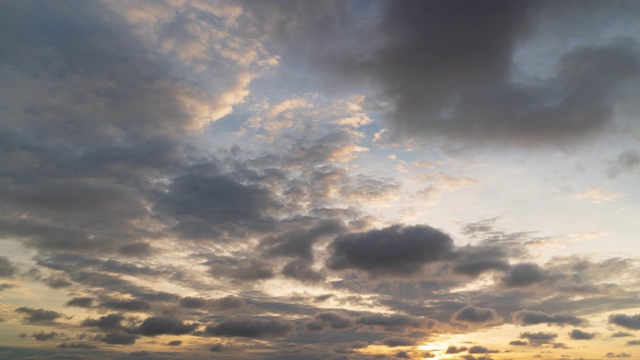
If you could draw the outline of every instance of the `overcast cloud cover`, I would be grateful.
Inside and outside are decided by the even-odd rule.
[[[4,359],[248,359],[429,359],[632,358],[640,356],[640,244],[640,177],[640,4],[634,1],[379,0],[259,1],[36,1],[0,0],[0,317],[0,357]]]

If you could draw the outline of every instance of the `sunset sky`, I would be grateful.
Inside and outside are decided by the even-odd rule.
[[[307,0],[203,1],[193,0],[52,1],[0,0],[0,359],[249,359],[262,360],[451,359],[456,360],[593,359],[640,358],[640,1]]]

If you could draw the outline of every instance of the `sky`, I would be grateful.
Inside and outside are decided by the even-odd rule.
[[[0,0],[0,359],[293,359],[297,360],[416,359],[492,360],[640,358],[640,55],[640,2],[632,1],[317,0],[204,1],[194,0],[50,1]]]

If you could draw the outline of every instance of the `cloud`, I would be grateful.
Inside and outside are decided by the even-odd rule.
[[[612,162],[610,166],[607,170],[607,174],[611,177],[615,177],[621,174],[626,172],[630,172],[640,166],[640,155],[635,149],[629,149],[624,151]]]
[[[389,275],[397,275],[404,276],[417,274],[427,263],[438,261],[450,256],[453,246],[453,242],[449,236],[440,231],[428,226],[414,226],[404,227],[400,225],[396,225],[383,229],[338,236],[330,246],[332,253],[327,262],[328,267],[334,270],[353,269],[359,269],[368,273],[372,276]]]
[[[224,350],[224,345],[222,343],[218,343],[213,345],[208,349],[212,352],[220,352]]]
[[[295,326],[293,322],[285,320],[275,319],[227,319],[216,325],[210,325],[205,328],[205,333],[209,335],[220,336],[258,338],[263,337],[284,337],[292,334],[295,330]]]
[[[31,337],[38,341],[46,341],[50,340],[55,339],[63,335],[56,332],[52,332],[46,333],[42,331],[39,331],[41,332],[31,334]]]
[[[523,287],[528,286],[542,282],[548,278],[543,269],[534,263],[522,263],[515,265],[510,269],[508,273],[502,280],[505,286],[510,288],[515,287]]]
[[[383,344],[389,347],[408,346],[412,346],[416,343],[412,339],[403,337],[389,337],[391,338],[386,338],[382,340]]]
[[[130,345],[134,344],[139,337],[137,335],[120,332],[115,332],[111,333],[103,334],[93,337],[97,341],[103,342],[111,345]]]
[[[399,314],[386,315],[380,314],[369,314],[357,318],[356,323],[361,325],[376,326],[380,326],[390,330],[401,329],[406,327],[419,328],[425,324],[424,320],[410,316]]]
[[[631,340],[627,342],[627,345],[631,346],[635,346],[640,345],[640,340]]]
[[[516,346],[525,346],[529,344],[525,341],[524,341],[519,340],[509,341],[509,345]]]
[[[181,340],[173,340],[169,342],[165,345],[170,346],[179,346],[183,343],[182,342]]]
[[[312,269],[306,261],[302,260],[295,260],[288,263],[284,266],[282,270],[282,274],[286,277],[299,280],[303,282],[317,282],[323,280],[324,278],[323,274]]]
[[[445,353],[448,354],[456,354],[462,352],[467,351],[467,348],[465,347],[459,347],[452,345],[450,345],[447,349]]]
[[[315,319],[323,323],[327,323],[332,329],[341,330],[347,329],[354,326],[354,321],[349,317],[343,314],[335,312],[323,312],[315,315]]]
[[[557,333],[543,332],[525,332],[520,334],[520,339],[526,339],[530,341],[531,345],[538,346],[542,344],[547,344],[557,337]]]
[[[71,342],[67,343],[60,343],[57,348],[68,349],[93,349],[97,348],[97,346],[90,343],[82,342]]]
[[[621,352],[623,353],[617,353],[609,352],[605,354],[605,357],[610,358],[631,358],[632,356],[632,355],[627,353]]]
[[[27,307],[20,307],[14,311],[20,313],[25,314],[24,322],[29,323],[41,323],[43,324],[52,323],[53,321],[62,317],[67,317],[63,314],[55,311],[42,309],[35,309]]]
[[[468,353],[471,354],[477,354],[496,353],[500,351],[495,350],[491,350],[485,347],[477,345],[478,346],[473,346],[468,349]]]
[[[190,309],[197,309],[202,308],[207,305],[207,301],[205,298],[197,297],[190,297],[188,296],[181,299],[180,299],[179,303],[182,307]]]
[[[412,1],[399,4],[392,2],[385,5],[380,22],[366,30],[379,36],[379,41],[360,47],[354,38],[353,51],[345,50],[326,61],[333,62],[344,79],[370,81],[378,90],[379,101],[387,107],[387,122],[398,135],[413,138],[442,135],[455,140],[521,145],[559,144],[583,139],[613,126],[613,110],[619,90],[640,74],[640,58],[635,40],[614,40],[606,44],[573,46],[555,59],[555,70],[545,79],[514,79],[513,72],[519,65],[514,58],[519,45],[537,33],[533,21],[563,22],[564,6],[502,1],[492,2],[489,7],[469,1],[437,2]]]
[[[14,275],[16,270],[16,269],[6,256],[1,256],[0,259],[0,277],[9,277]]]
[[[84,320],[79,324],[82,326],[93,327],[97,327],[103,330],[120,329],[124,328],[121,323],[126,318],[120,314],[108,314],[110,315],[102,316],[97,319],[88,318]]]
[[[71,299],[65,303],[65,306],[70,307],[90,308],[93,304],[94,298],[90,297],[76,297]]]
[[[541,324],[568,325],[582,325],[586,321],[575,316],[566,313],[552,314],[551,315],[537,311],[532,311],[524,309],[516,312],[512,314],[513,320],[516,323],[524,326]]]
[[[633,330],[640,330],[640,314],[633,315],[619,314],[613,314],[609,316],[608,321],[613,324]]]
[[[573,329],[569,334],[570,338],[576,340],[590,340],[594,338],[597,334],[595,333],[589,333],[582,331],[578,329]]]
[[[492,322],[498,319],[498,316],[495,310],[490,308],[482,308],[468,305],[454,313],[451,319],[452,322],[469,323],[473,324],[482,323],[487,323]]]
[[[158,198],[154,206],[154,210],[171,217],[179,223],[172,228],[176,233],[185,238],[199,240],[219,237],[218,227],[226,225],[231,228],[242,224],[250,226],[252,223],[269,221],[269,214],[276,210],[278,206],[267,188],[256,185],[244,185],[228,177],[207,173],[197,169],[191,169],[173,180],[167,191],[158,194]]]
[[[169,334],[172,335],[182,335],[190,333],[198,328],[198,324],[186,324],[182,321],[171,317],[161,316],[155,316],[146,318],[139,327],[135,329],[135,332],[145,336],[153,336]]]
[[[627,332],[616,332],[611,335],[611,337],[627,337],[634,336],[631,333]]]
[[[152,307],[147,301],[135,299],[131,299],[129,300],[111,300],[99,303],[99,307],[115,310],[136,311],[143,311],[148,310]]]

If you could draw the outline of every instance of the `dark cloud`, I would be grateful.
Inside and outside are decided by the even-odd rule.
[[[97,327],[103,330],[119,329],[123,329],[122,323],[125,319],[124,315],[118,314],[108,314],[110,315],[102,316],[97,319],[88,318],[82,321],[80,325],[90,327]]]
[[[158,193],[158,199],[153,207],[155,211],[169,216],[180,222],[172,228],[180,235],[189,239],[200,239],[217,238],[220,233],[217,228],[222,225],[226,225],[233,228],[240,225],[251,226],[256,223],[270,222],[270,215],[277,209],[278,205],[267,188],[257,185],[244,185],[227,176],[212,175],[205,171],[196,168],[188,171],[174,179],[166,192]]]
[[[224,350],[224,345],[222,343],[218,343],[213,345],[208,349],[212,352],[220,352]]]
[[[383,344],[389,347],[408,346],[412,346],[416,343],[412,339],[403,337],[389,337],[391,338],[386,338],[382,340]]]
[[[476,345],[478,346],[473,346],[468,349],[468,353],[471,354],[478,354],[495,353],[500,352],[496,350],[492,350],[482,346]]]
[[[410,137],[444,135],[457,140],[519,144],[563,143],[583,138],[611,126],[618,91],[640,74],[640,59],[634,40],[622,40],[596,46],[570,47],[556,62],[555,72],[545,80],[515,80],[513,75],[518,65],[514,59],[518,45],[534,34],[536,29],[531,23],[541,15],[546,15],[545,21],[562,22],[563,6],[530,2],[492,1],[488,5],[466,0],[448,1],[430,1],[388,2],[378,26],[369,31],[379,34],[380,40],[368,47],[354,45],[354,51],[344,51],[333,60],[341,70],[340,74],[351,81],[355,78],[364,78],[378,87],[380,103],[387,104],[387,121],[398,135]],[[578,3],[571,2],[567,7],[578,9]]]
[[[65,303],[65,306],[72,307],[89,308],[92,306],[95,299],[91,297],[76,297],[71,299]]]
[[[145,256],[153,254],[153,250],[150,244],[145,242],[133,242],[128,244],[122,245],[118,250],[119,253],[125,256],[132,257],[136,257]]]
[[[205,307],[208,301],[204,298],[196,297],[192,297],[186,296],[188,297],[181,298],[179,303],[181,307],[192,309],[196,309]]]
[[[134,311],[142,311],[148,310],[152,307],[147,301],[134,299],[128,300],[111,300],[100,303],[98,307],[115,310]]]
[[[553,343],[552,347],[555,349],[569,349],[571,348],[567,345],[563,343]]]
[[[21,307],[14,310],[19,313],[25,314],[24,321],[28,323],[52,323],[53,321],[62,317],[67,317],[63,314],[51,310],[39,309],[35,309],[27,307]]]
[[[513,320],[516,323],[524,326],[541,324],[570,325],[580,325],[585,323],[585,320],[584,320],[572,315],[563,313],[549,315],[545,313],[537,311],[532,311],[524,309],[516,312],[512,314]]]
[[[31,334],[31,337],[38,341],[46,341],[54,339],[62,335],[56,332],[50,332],[46,333],[42,331],[39,331],[41,332]]]
[[[485,323],[492,322],[497,320],[498,316],[495,310],[490,308],[481,308],[469,305],[468,305],[454,313],[451,319],[452,322],[471,323]]]
[[[631,340],[627,342],[627,345],[631,346],[635,346],[640,345],[640,340]]]
[[[140,334],[146,336],[153,336],[169,334],[172,335],[181,335],[190,333],[198,328],[198,324],[186,324],[182,321],[174,318],[162,316],[156,316],[145,319],[139,327],[135,331]]]
[[[62,343],[58,345],[58,348],[67,349],[95,349],[96,347],[97,346],[90,343],[82,342],[70,342],[68,343]]]
[[[134,344],[139,337],[137,335],[120,332],[114,332],[112,333],[103,334],[95,336],[94,340],[106,343],[112,345],[130,345]]]
[[[619,314],[611,314],[608,319],[609,323],[610,323],[630,329],[635,330],[640,330],[640,314],[633,315]]]
[[[304,282],[316,282],[324,280],[324,275],[319,272],[312,269],[307,261],[301,260],[295,260],[288,263],[284,266],[282,270],[282,274],[286,277],[298,280]]]
[[[626,172],[629,172],[640,166],[640,155],[637,151],[633,149],[629,149],[622,152],[612,163],[608,169],[607,172],[610,177],[614,177]]]
[[[548,278],[543,269],[534,263],[522,263],[515,265],[511,268],[506,276],[502,279],[505,286],[508,287],[523,287],[528,286],[542,282]]]
[[[360,316],[356,321],[360,325],[376,326],[380,326],[392,330],[397,328],[401,329],[407,327],[418,328],[424,325],[425,321],[424,320],[405,315],[397,314],[392,315],[374,314]]]
[[[631,354],[625,353],[619,353],[607,352],[609,353],[605,354],[605,357],[610,358],[631,358],[632,356]]]
[[[247,259],[226,258],[222,259],[215,259],[207,263],[210,265],[209,273],[216,278],[221,276],[243,281],[256,281],[269,279],[275,276],[272,265],[260,259]]]
[[[349,328],[354,326],[354,321],[349,317],[343,314],[335,312],[323,312],[315,315],[315,319],[320,322],[327,323],[332,329],[341,330]]]
[[[169,342],[165,345],[170,346],[179,346],[183,343],[182,342],[181,340],[173,340]]]
[[[467,348],[465,347],[459,347],[452,345],[450,345],[447,349],[445,353],[448,354],[454,354],[462,352],[467,351]]]
[[[578,329],[573,329],[569,334],[570,338],[576,340],[590,340],[594,338],[597,334],[595,333],[589,333],[582,331]]]
[[[525,346],[529,344],[526,341],[516,340],[510,342],[509,341],[509,345],[516,346]]]
[[[384,229],[338,236],[330,246],[332,253],[326,264],[333,270],[352,269],[359,269],[365,271],[373,276],[386,275],[412,275],[421,271],[422,267],[428,263],[440,260],[450,256],[453,246],[453,241],[449,236],[438,230],[427,226],[416,226],[404,227],[400,225],[396,225]]]
[[[629,337],[634,335],[628,332],[616,332],[611,335],[611,337]]]
[[[284,337],[292,334],[295,330],[295,324],[291,321],[276,319],[227,319],[215,326],[211,325],[206,327],[205,332],[207,334],[217,336],[244,337],[254,338],[263,337]]]
[[[526,339],[530,341],[531,345],[537,346],[543,344],[547,344],[557,337],[557,333],[543,332],[536,332],[534,333],[530,332],[520,333],[520,339]]]
[[[0,277],[9,277],[15,274],[16,269],[15,267],[9,260],[6,256],[1,256],[0,259]]]
[[[396,359],[397,358],[404,359],[409,359],[412,357],[405,351],[401,351],[395,354]]]
[[[6,290],[12,288],[17,287],[17,285],[12,284],[0,283],[0,291]]]

